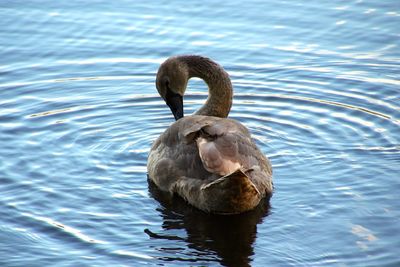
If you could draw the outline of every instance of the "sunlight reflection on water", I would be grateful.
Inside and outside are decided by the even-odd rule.
[[[400,14],[395,10],[396,2],[355,1],[346,3],[279,1],[222,2],[217,5],[209,1],[195,2],[141,3],[136,1],[94,2],[89,5],[76,1],[59,3],[44,0],[39,4],[33,1],[15,1],[0,4],[0,151],[0,266],[82,265],[265,266],[394,266],[399,263],[397,252],[400,247],[397,235],[400,214],[398,193],[400,182],[396,175],[400,172],[399,37]],[[273,163],[275,192],[272,198],[249,213],[231,217],[204,214],[188,205],[182,200],[159,191],[147,182],[146,170],[147,154],[153,141],[173,122],[173,117],[156,91],[154,82],[158,65],[168,57],[177,54],[201,54],[211,57],[225,67],[232,79],[235,95],[230,117],[239,120],[249,128],[257,144]],[[185,111],[189,114],[198,109],[207,97],[205,83],[199,79],[191,79],[185,101]]]

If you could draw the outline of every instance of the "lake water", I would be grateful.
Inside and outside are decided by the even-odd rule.
[[[0,1],[0,266],[400,266],[400,1],[238,1]],[[210,57],[224,66],[232,78],[235,94],[231,117],[240,121],[248,127],[257,143],[273,164],[275,192],[269,203],[263,202],[255,211],[235,216],[207,215],[189,206],[179,198],[171,198],[148,184],[146,173],[147,154],[153,141],[174,121],[171,113],[156,92],[154,81],[159,64],[168,57],[177,54],[198,54]],[[194,112],[205,100],[207,89],[200,79],[192,79],[185,100],[186,115]]]

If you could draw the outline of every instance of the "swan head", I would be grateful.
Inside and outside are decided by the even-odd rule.
[[[159,93],[171,110],[176,120],[180,119],[184,116],[183,107],[183,98],[187,85],[189,77],[189,71],[187,65],[176,57],[173,57],[166,60],[159,68],[157,75],[156,82],[156,86]]]

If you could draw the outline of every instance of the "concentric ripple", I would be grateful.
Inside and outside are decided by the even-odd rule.
[[[93,1],[90,5],[77,1],[43,1],[39,4],[32,1],[5,1],[0,7],[0,266],[252,266],[397,266],[399,247],[400,135],[399,16],[397,3],[364,0],[344,3],[312,1],[239,1],[185,3],[178,1],[155,3],[139,1]],[[230,217],[204,214],[177,197],[161,192],[147,180],[147,155],[153,141],[174,121],[171,113],[156,91],[154,83],[157,68],[167,57],[176,54],[203,54],[222,64],[231,76],[235,93],[231,116],[248,127],[261,150],[269,157],[273,165],[275,191],[273,197],[248,213]],[[191,79],[185,99],[185,114],[192,114],[203,104],[207,96],[206,84],[199,79]]]
[[[38,236],[37,242],[61,248],[65,246],[54,241],[66,237],[71,246],[85,247],[79,254],[84,258],[100,252],[110,259],[118,258],[143,262],[155,260],[191,262],[240,261],[246,262],[253,253],[254,231],[245,231],[239,237],[247,252],[237,258],[230,258],[227,247],[203,243],[198,235],[207,236],[216,242],[222,242],[227,236],[213,234],[212,229],[228,226],[218,217],[212,223],[183,202],[174,202],[154,190],[149,193],[146,178],[147,154],[152,143],[174,120],[169,110],[154,89],[154,73],[123,76],[82,76],[3,84],[2,138],[3,142],[2,156],[13,160],[3,161],[2,171],[7,179],[2,180],[7,192],[13,192],[0,200],[10,206],[7,213],[31,222],[17,226],[19,235]],[[263,152],[268,155],[274,165],[276,193],[271,202],[279,216],[272,216],[257,232],[271,231],[279,238],[285,235],[286,227],[281,224],[282,217],[292,217],[287,227],[302,237],[304,223],[317,224],[329,217],[337,218],[328,226],[333,232],[338,231],[336,219],[353,217],[340,231],[343,235],[355,236],[357,246],[364,250],[379,249],[378,240],[391,238],[383,233],[376,233],[361,222],[369,212],[386,213],[390,219],[398,211],[392,202],[382,201],[383,196],[395,199],[394,193],[384,185],[391,182],[389,173],[396,171],[400,152],[397,132],[400,132],[399,111],[394,101],[372,101],[371,96],[352,94],[331,94],[324,83],[294,82],[291,86],[309,89],[304,95],[294,94],[290,88],[275,88],[276,81],[254,81],[261,70],[248,67],[227,66],[236,70],[231,73],[236,92],[231,117],[247,126]],[[185,97],[185,111],[189,115],[202,105],[206,97],[206,86],[201,80],[190,80],[188,93]],[[285,258],[295,265],[307,262],[329,262],[330,255],[326,258],[301,251],[303,257],[290,257],[290,252],[280,253],[280,246],[273,246],[268,254],[278,258]],[[250,221],[247,217],[236,217],[238,227],[252,230],[269,213],[261,208]],[[116,60],[88,61],[81,64],[150,64],[149,69],[156,69],[160,60]],[[165,239],[157,228],[163,220],[164,231],[170,232]],[[324,238],[322,234],[310,240],[317,243]],[[204,230],[200,233],[192,226],[197,224]],[[243,79],[247,72],[253,75],[250,80]],[[170,240],[180,240],[180,246],[173,245]],[[161,247],[158,251],[148,250],[151,246]],[[180,249],[186,243],[194,249]],[[123,82],[120,86],[114,87],[115,81]],[[361,212],[350,215],[355,208]],[[376,168],[382,164],[387,164],[385,168]],[[334,258],[341,256],[337,250]],[[372,223],[372,229],[379,221]],[[145,237],[149,232],[151,239]],[[63,232],[55,234],[54,230]]]

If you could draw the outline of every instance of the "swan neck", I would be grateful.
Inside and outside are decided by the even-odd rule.
[[[207,58],[196,56],[187,56],[184,60],[188,66],[189,74],[189,79],[195,77],[202,78],[208,86],[208,97],[205,103],[195,114],[196,115],[212,116],[226,118],[228,115],[232,105],[233,90],[230,78],[227,72],[219,65],[213,61]]]

